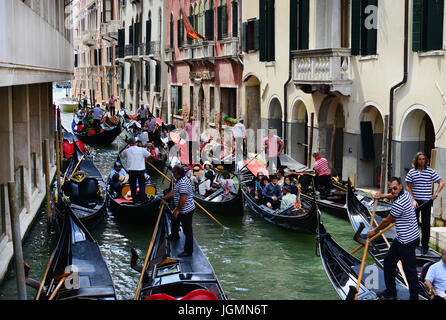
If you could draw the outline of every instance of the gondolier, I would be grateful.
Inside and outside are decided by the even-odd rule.
[[[163,198],[162,204],[164,204],[166,200],[173,198],[175,207],[173,214],[171,234],[167,237],[171,240],[175,240],[179,239],[179,234],[178,236],[180,222],[186,238],[183,252],[177,256],[180,257],[185,257],[193,255],[193,238],[192,217],[195,209],[194,196],[194,188],[191,181],[185,174],[184,168],[180,165],[176,165],[172,170],[176,182],[173,189],[166,195]]]
[[[431,211],[432,203],[438,196],[445,184],[441,177],[437,173],[436,171],[429,167],[429,162],[425,154],[420,152],[415,155],[412,165],[412,168],[407,175],[405,180],[407,184],[406,190],[413,196],[413,204],[416,210],[417,222],[421,213],[421,241],[422,253],[426,254],[428,250],[430,237]],[[432,183],[438,183],[439,185],[436,192],[432,195]]]
[[[396,224],[396,237],[393,241],[384,260],[384,276],[386,288],[383,292],[378,293],[378,296],[385,299],[396,299],[397,294],[395,282],[396,273],[395,271],[398,261],[402,262],[405,275],[409,286],[410,296],[410,300],[418,300],[418,280],[415,249],[418,243],[420,234],[413,205],[413,199],[409,192],[403,189],[403,186],[399,178],[394,177],[389,180],[391,192],[395,198],[389,215],[375,228],[366,233],[369,239],[392,223]],[[380,199],[379,193],[374,199]]]
[[[150,157],[150,153],[144,148],[137,147],[135,139],[133,137],[128,140],[130,147],[121,153],[122,157],[127,160],[127,167],[129,176],[129,180],[132,198],[133,202],[137,203],[138,201],[143,203],[147,201],[145,190],[145,159]],[[138,182],[139,194],[137,195],[137,184]]]
[[[93,108],[92,113],[94,126],[95,132],[96,134],[100,133],[101,124],[103,113],[102,109],[101,109],[99,104],[98,104]]]
[[[325,194],[325,195],[329,193],[332,188],[331,173],[328,163],[327,159],[322,157],[319,152],[313,152],[313,156],[315,160],[315,163],[313,167],[316,174],[315,181],[315,188],[320,192]]]

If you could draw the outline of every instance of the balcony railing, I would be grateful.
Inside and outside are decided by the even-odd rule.
[[[153,42],[144,43],[140,44],[139,49],[139,55],[141,56],[160,57],[160,42],[158,41],[151,41]]]
[[[238,43],[239,39],[237,38],[229,38],[224,40],[223,41],[223,55],[226,57],[236,57],[238,53]]]
[[[91,46],[95,45],[96,39],[96,30],[87,30],[83,32],[81,37],[83,45],[90,46]]]
[[[168,63],[172,63],[174,60],[174,49],[172,48],[167,48],[169,49],[165,49],[165,62]]]
[[[327,49],[300,50],[292,52],[293,60],[293,80],[296,85],[309,85],[316,90],[322,85],[328,85],[330,91],[338,91],[345,95],[350,95],[352,83],[351,78],[351,68],[350,64],[351,50],[346,48],[331,48]]]
[[[215,42],[203,42],[201,43],[189,45],[185,45],[183,48],[183,60],[190,62],[192,62],[198,60],[208,60],[213,61],[215,58]]]
[[[121,22],[118,20],[112,20],[110,21],[102,24],[101,33],[102,38],[103,38],[110,41],[119,39],[118,38],[118,31],[121,27]]]

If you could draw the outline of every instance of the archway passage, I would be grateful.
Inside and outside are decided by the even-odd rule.
[[[361,112],[360,119],[360,149],[357,173],[357,185],[360,187],[370,187],[375,188],[380,187],[380,182],[381,166],[381,162],[383,142],[384,121],[378,109],[373,106],[368,106]]]
[[[282,138],[285,138],[283,137],[282,124],[282,108],[280,102],[277,98],[273,98],[270,103],[269,107],[268,120],[268,128],[272,128],[277,130],[277,135]]]
[[[290,125],[289,136],[289,147],[288,149],[291,157],[300,163],[304,164],[309,165],[307,162],[308,158],[308,118],[307,109],[304,103],[300,100],[295,102],[292,109]]]
[[[431,118],[424,110],[416,109],[409,113],[404,120],[401,133],[401,152],[394,155],[394,158],[397,162],[400,157],[401,169],[400,176],[405,177],[410,169],[414,155],[418,152],[424,152],[429,160],[431,160],[432,151],[435,147],[435,142],[436,140],[434,126]]]
[[[318,118],[319,142],[319,150],[322,156],[326,157],[329,162],[329,165],[332,172],[332,176],[342,178],[344,147],[344,134],[345,120],[343,106],[337,97],[333,96],[329,96],[324,99],[319,109]]]

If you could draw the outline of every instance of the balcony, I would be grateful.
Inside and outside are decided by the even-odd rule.
[[[171,66],[173,66],[174,60],[174,49],[172,48],[167,48],[169,49],[165,49],[165,63]]]
[[[96,42],[96,30],[87,30],[83,32],[81,36],[82,42],[83,45],[90,46],[94,46]]]
[[[325,93],[337,91],[346,96],[351,95],[352,84],[351,75],[351,64],[350,60],[351,54],[351,50],[346,48],[330,48],[328,49],[298,50],[292,52],[293,62],[293,80],[296,86],[300,87],[303,91],[308,92],[321,91]]]
[[[147,43],[143,43],[139,45],[139,56],[145,58],[145,59],[152,58],[156,60],[160,60],[161,56],[160,51],[160,42],[158,41],[152,41]]]
[[[183,48],[183,60],[190,64],[192,64],[195,62],[201,61],[213,63],[215,62],[215,42],[201,42],[201,43],[189,45],[185,45]]]
[[[124,46],[124,60],[126,60],[128,62],[135,61],[133,62],[138,62],[140,59],[138,55],[138,51],[139,45],[129,44]]]
[[[223,44],[223,58],[227,58],[237,60],[239,42],[239,38],[228,38],[221,41]]]
[[[106,23],[102,23],[101,33],[101,37],[105,40],[112,42],[114,40],[118,40],[118,31],[121,27],[121,22],[118,20],[112,20]]]

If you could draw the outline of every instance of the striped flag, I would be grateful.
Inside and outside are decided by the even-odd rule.
[[[186,29],[188,37],[194,39],[206,39],[202,35],[195,31],[192,26],[188,19],[186,14],[184,8],[183,0],[179,0],[181,12],[183,16],[184,25]]]

